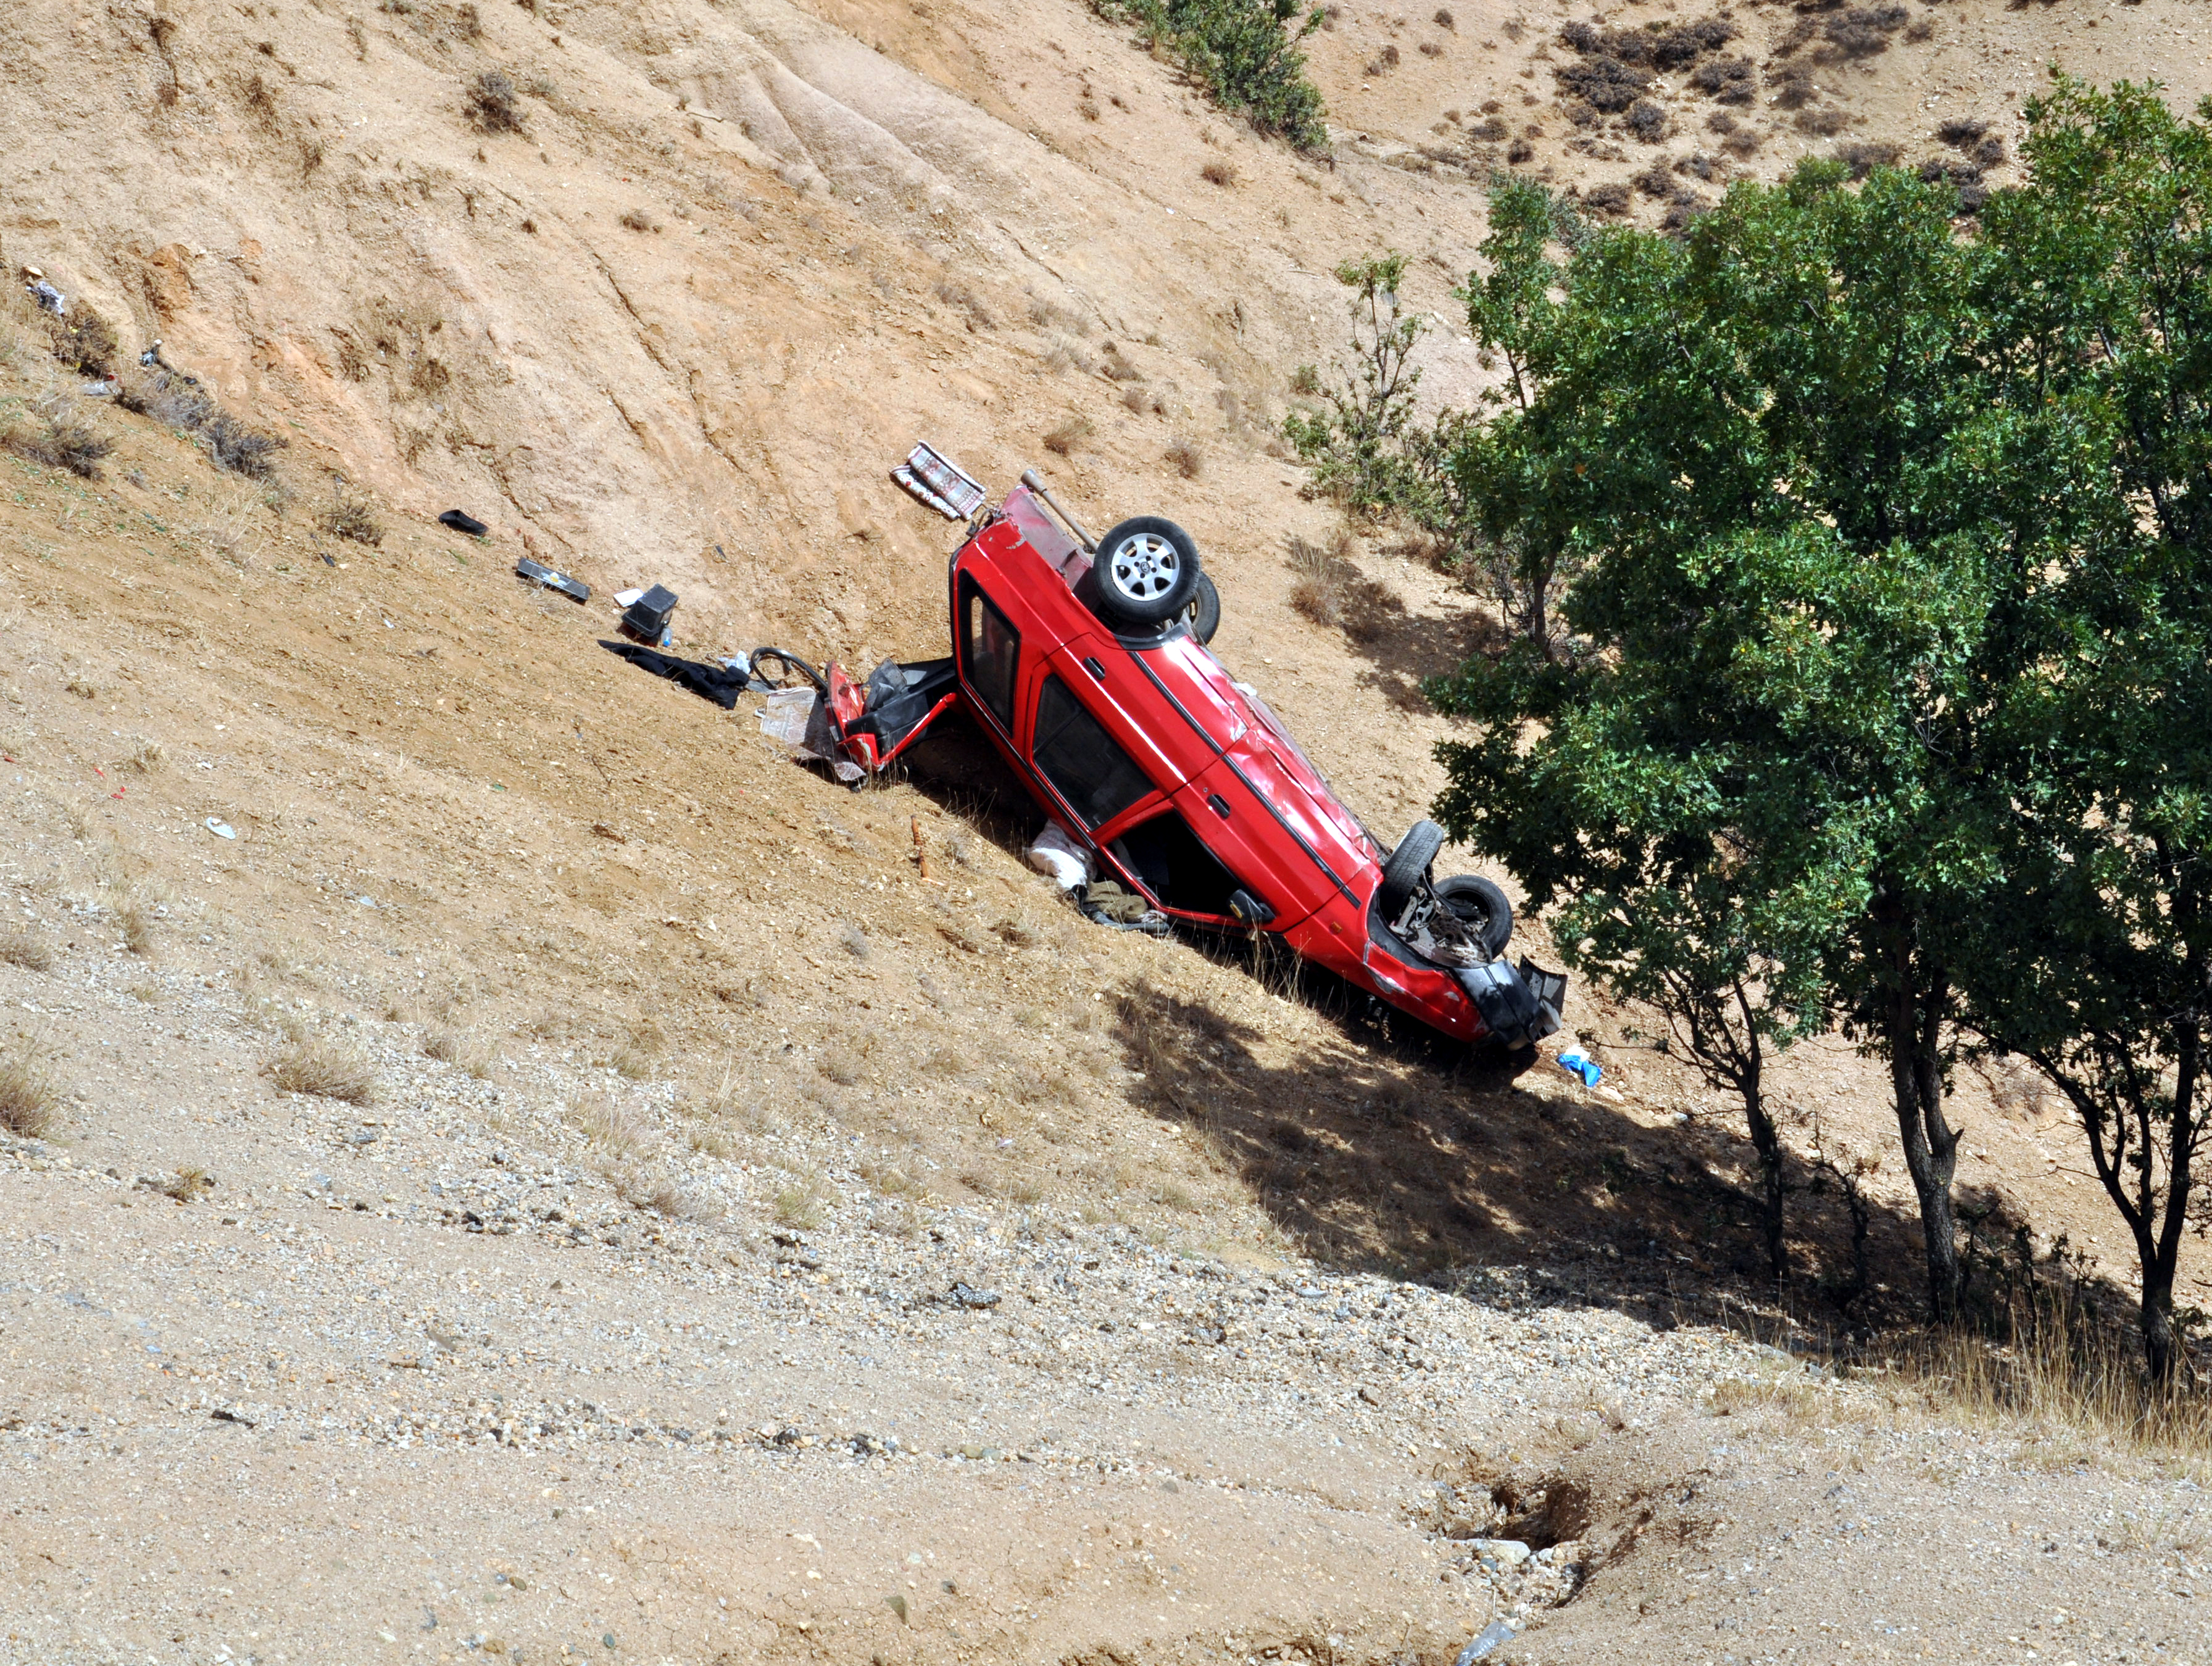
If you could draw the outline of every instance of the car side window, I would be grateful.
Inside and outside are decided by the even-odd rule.
[[[1099,827],[1154,791],[1152,781],[1057,675],[1048,676],[1040,694],[1032,751],[1036,766],[1088,827]]]
[[[968,679],[1009,736],[1014,733],[1013,707],[1019,655],[1019,634],[1000,611],[981,592],[972,578],[962,576],[963,657]]]

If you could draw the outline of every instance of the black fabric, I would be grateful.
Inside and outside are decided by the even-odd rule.
[[[740,694],[747,688],[750,680],[745,674],[707,663],[681,659],[635,644],[602,639],[599,645],[643,669],[677,682],[726,710],[733,709]]]
[[[486,524],[461,511],[454,509],[442,512],[438,518],[440,524],[472,536],[484,536],[489,530]]]

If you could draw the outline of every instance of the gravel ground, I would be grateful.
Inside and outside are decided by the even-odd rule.
[[[76,1094],[55,1142],[10,1141],[1,1176],[18,1229],[0,1249],[5,1658],[27,1662],[524,1659],[1447,1660],[1484,1635],[1492,1658],[2203,1660],[2211,1520],[2191,1475],[2075,1451],[2032,1432],[1964,1433],[1899,1410],[1894,1399],[1726,1330],[1577,1303],[1555,1277],[1508,1267],[1448,1272],[1419,1283],[1202,1252],[1049,1206],[918,1207],[828,1124],[750,1136],[744,1150],[684,1145],[673,1094],[544,1045],[518,1050],[491,1081],[425,1057],[417,1025],[322,1021],[380,1079],[370,1106],[277,1091],[258,1066],[283,1050],[284,1007],[177,967],[79,953],[52,975],[0,967],[9,1017],[71,1059]],[[641,1166],[667,1189],[640,1208]]]

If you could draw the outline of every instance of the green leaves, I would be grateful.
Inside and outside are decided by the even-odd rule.
[[[1435,703],[1475,725],[1439,750],[1450,776],[1438,820],[1514,869],[1581,968],[1673,1013],[1738,1027],[1715,1055],[1757,1069],[1755,1047],[1838,1018],[1899,1063],[1900,1133],[1929,1226],[1930,1290],[1940,1314],[1956,1293],[1947,1207],[1954,1135],[1942,1116],[1942,1069],[1961,1030],[2033,1058],[2081,1112],[2099,1171],[2144,1257],[2145,1332],[2153,1356],[2197,1156],[2212,1133],[2204,1086],[2212,997],[2212,126],[2178,120],[2148,88],[2095,89],[2063,79],[2031,109],[2029,184],[1990,199],[1973,232],[1957,228],[1950,189],[1880,168],[1855,189],[1837,167],[1808,163],[1777,188],[1740,185],[1678,240],[1566,225],[1534,186],[1498,191],[1482,271],[1462,291],[1473,330],[1508,369],[1482,420],[1461,424],[1437,465],[1492,547],[1515,552],[1524,586],[1573,573],[1559,632],[1431,684]]]
[[[1322,13],[1317,5],[1294,32],[1288,27],[1297,12],[1297,0],[1092,0],[1093,9],[1111,22],[1134,21],[1150,39],[1165,46],[1221,107],[1244,115],[1257,130],[1282,137],[1302,150],[1319,150],[1328,143],[1322,97],[1305,72],[1305,58],[1295,44],[1319,27]]]
[[[1334,271],[1339,282],[1352,292],[1348,306],[1352,329],[1352,360],[1331,383],[1310,382],[1322,407],[1288,415],[1284,433],[1313,471],[1315,484],[1358,513],[1374,512],[1408,494],[1414,484],[1404,443],[1421,373],[1409,366],[1410,354],[1422,331],[1419,319],[1403,315],[1397,291],[1404,277],[1405,256],[1389,251],[1381,255],[1344,262]]]

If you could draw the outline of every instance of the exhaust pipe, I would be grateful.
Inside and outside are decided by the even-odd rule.
[[[1041,498],[1055,514],[1066,524],[1085,552],[1092,554],[1097,554],[1097,542],[1055,500],[1034,468],[1024,470],[1019,482]]]

